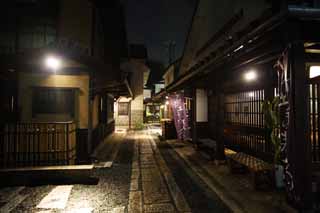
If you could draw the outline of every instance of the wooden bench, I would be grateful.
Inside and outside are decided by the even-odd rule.
[[[249,171],[252,179],[253,187],[256,189],[261,189],[266,186],[269,187],[273,185],[273,176],[272,174],[273,168],[272,164],[266,162],[262,160],[247,154],[240,152],[236,152],[232,150],[226,148],[225,153],[225,154],[228,160],[228,164],[231,172],[234,173],[243,173]]]
[[[216,149],[216,141],[209,138],[204,138],[202,139],[198,139],[199,143],[200,143],[200,147],[208,148],[209,154],[211,159],[213,160],[215,155]]]

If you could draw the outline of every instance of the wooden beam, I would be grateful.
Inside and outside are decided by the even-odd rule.
[[[191,128],[192,132],[192,141],[194,145],[198,148],[198,143],[197,130],[196,113],[197,109],[196,96],[196,89],[194,86],[192,89],[192,105],[191,116],[192,124]]]
[[[216,160],[221,161],[221,160],[225,160],[224,147],[224,125],[225,127],[224,118],[224,108],[225,108],[224,104],[224,100],[225,96],[224,95],[223,88],[220,86],[218,86],[217,100],[218,104],[217,115],[217,147]]]

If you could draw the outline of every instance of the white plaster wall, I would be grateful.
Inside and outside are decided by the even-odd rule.
[[[203,89],[196,89],[196,121],[199,122],[208,122],[208,100],[207,91]]]

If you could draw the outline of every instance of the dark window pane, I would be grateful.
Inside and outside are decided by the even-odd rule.
[[[74,91],[73,89],[47,88],[34,88],[33,91],[33,96],[32,105],[33,115],[38,114],[46,114],[63,113],[70,114],[73,118],[74,112],[74,104],[75,98]]]
[[[127,102],[119,102],[118,105],[118,115],[128,115],[129,109],[129,103]]]

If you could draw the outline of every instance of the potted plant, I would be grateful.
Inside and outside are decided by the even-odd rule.
[[[282,164],[281,166],[281,148],[280,127],[280,117],[279,106],[281,99],[282,98],[278,96],[273,99],[274,100],[268,101],[270,100],[265,100],[262,105],[267,133],[267,135],[272,143],[274,148],[274,162],[275,179],[276,187],[278,188],[282,188],[284,187],[284,183],[283,179],[284,175],[284,169]]]

